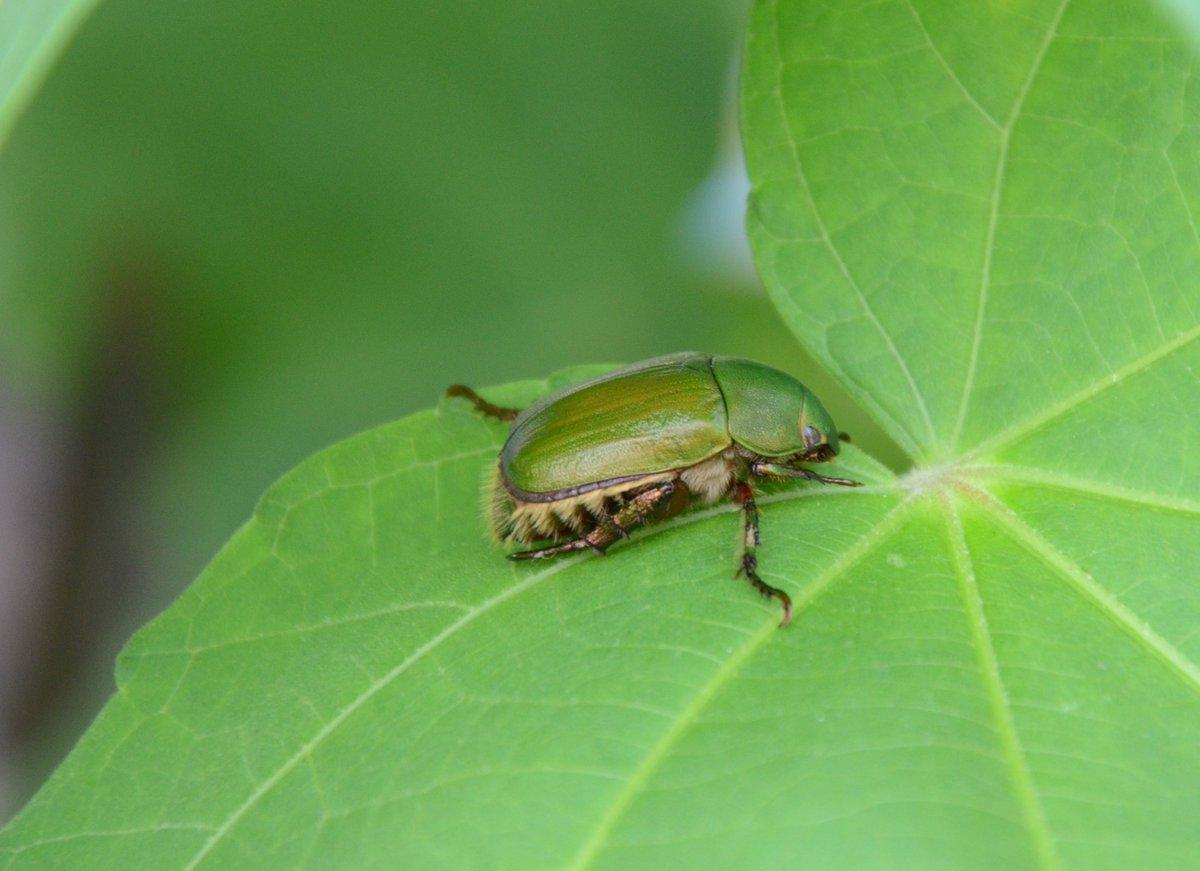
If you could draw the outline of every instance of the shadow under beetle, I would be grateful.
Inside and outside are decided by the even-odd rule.
[[[855,487],[860,482],[821,475],[798,464],[827,462],[839,453],[839,433],[818,398],[791,375],[754,361],[691,352],[653,358],[561,390],[522,410],[493,406],[468,387],[454,384],[446,395],[466,397],[485,415],[513,423],[489,486],[488,522],[495,539],[525,543],[552,542],[547,546],[508,555],[515,560],[542,559],[589,548],[600,554],[635,527],[668,518],[692,504],[729,498],[741,505],[744,521],[740,574],[765,596],[777,598],[783,608],[782,628],[792,619],[789,595],[758,577],[756,550],[760,542],[758,513],[750,483],[754,479],[801,479]]]

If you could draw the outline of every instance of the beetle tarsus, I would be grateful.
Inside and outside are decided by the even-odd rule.
[[[744,577],[748,579],[754,574],[757,567],[757,560],[755,556],[748,553],[743,555],[740,565],[734,576],[735,578]]]
[[[477,410],[486,416],[503,421],[512,421],[519,415],[520,409],[498,406],[486,401],[475,391],[471,388],[460,384],[456,384],[447,388],[445,395],[449,397],[460,397],[465,398],[472,402]]]
[[[738,576],[744,576],[757,591],[767,598],[776,598],[780,603],[783,610],[783,616],[778,628],[786,627],[791,621],[793,615],[791,599],[784,591],[768,584],[760,578],[756,571],[757,561],[753,555],[747,554],[743,556],[742,564],[737,573]]]

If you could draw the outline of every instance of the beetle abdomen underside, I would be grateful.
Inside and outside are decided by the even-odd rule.
[[[550,501],[525,501],[513,496],[504,485],[499,468],[494,466],[488,482],[487,519],[490,532],[495,539],[527,543],[536,541],[575,538],[595,528],[599,518],[621,504],[628,494],[648,486],[675,478],[675,471],[646,476],[634,482],[627,481]]]
[[[594,529],[602,517],[613,514],[635,494],[664,481],[676,481],[681,493],[672,501],[671,513],[680,510],[692,501],[710,503],[725,495],[733,483],[738,462],[737,451],[731,448],[692,466],[643,476],[635,481],[624,481],[547,501],[527,501],[513,495],[505,485],[500,467],[493,467],[487,483],[486,505],[489,530],[495,539],[527,543],[545,540],[554,541],[579,537]]]

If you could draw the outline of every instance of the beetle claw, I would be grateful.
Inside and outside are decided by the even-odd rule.
[[[754,555],[748,553],[743,555],[741,568],[735,573],[735,577],[743,576],[767,599],[773,598],[779,600],[783,609],[783,617],[778,628],[783,628],[791,622],[793,614],[791,599],[784,591],[768,584],[756,574],[757,561]]]
[[[791,622],[793,615],[792,604],[789,596],[781,590],[777,590],[777,598],[779,598],[783,607],[784,616],[779,624],[780,629],[784,628]]]

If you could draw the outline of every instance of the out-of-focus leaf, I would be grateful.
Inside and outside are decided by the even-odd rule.
[[[28,104],[58,55],[98,0],[8,0],[0,4],[0,147],[20,114]]]

